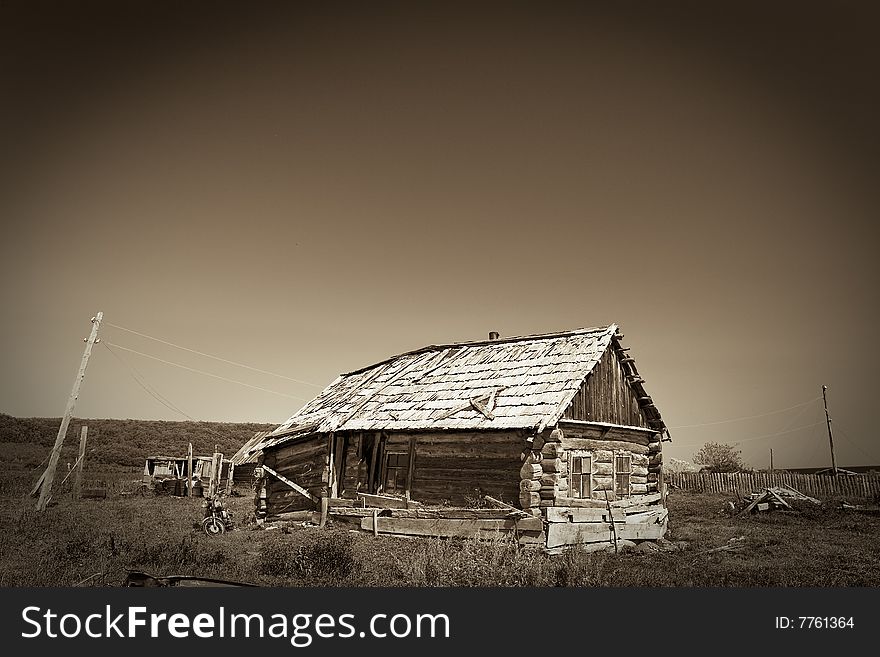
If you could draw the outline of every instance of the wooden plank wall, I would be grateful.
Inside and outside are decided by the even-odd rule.
[[[325,484],[322,479],[326,461],[328,440],[326,434],[319,434],[310,438],[294,441],[274,449],[266,450],[264,454],[264,464],[303,487],[317,497],[321,496],[322,489]],[[316,504],[271,475],[267,475],[267,501],[269,513],[274,514],[292,511],[314,509]]]
[[[880,496],[880,475],[829,476],[783,472],[767,473],[666,473],[664,476],[668,482],[681,489],[690,491],[746,494],[770,487],[788,485],[805,494],[818,497],[831,497],[838,496],[863,499],[873,499]]]
[[[505,432],[466,432],[422,433],[416,434],[414,469],[412,480],[411,498],[427,504],[441,504],[444,500],[453,505],[466,505],[470,499],[476,495],[475,489],[480,489],[482,493],[515,504],[519,496],[521,456],[525,438],[516,431]],[[403,446],[409,439],[409,433],[389,436],[389,441],[398,439]]]
[[[647,423],[641,412],[635,395],[625,378],[624,373],[614,349],[609,348],[603,355],[564,413],[565,418],[647,427]]]

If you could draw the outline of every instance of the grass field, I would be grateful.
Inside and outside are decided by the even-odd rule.
[[[880,586],[880,517],[840,510],[833,500],[820,507],[800,505],[798,514],[776,512],[732,517],[727,510],[728,495],[675,492],[669,496],[670,520],[668,539],[687,542],[687,549],[675,552],[588,553],[575,549],[556,557],[518,548],[505,537],[492,541],[409,539],[353,533],[345,529],[305,527],[293,524],[266,531],[247,521],[253,505],[248,490],[243,497],[228,498],[238,529],[213,539],[194,527],[202,517],[201,499],[119,496],[105,500],[61,501],[43,513],[34,512],[32,500],[8,496],[0,502],[0,586],[74,585],[94,576],[87,584],[119,585],[130,568],[158,575],[191,575],[229,579],[273,586],[724,586]],[[708,551],[726,545],[737,550]]]

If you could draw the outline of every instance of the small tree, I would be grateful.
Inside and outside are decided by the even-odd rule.
[[[707,442],[694,456],[693,463],[707,467],[710,471],[723,473],[730,472],[738,472],[744,470],[745,465],[741,457],[741,452],[730,445],[724,444]]]

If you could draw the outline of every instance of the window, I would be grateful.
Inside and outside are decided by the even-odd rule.
[[[632,454],[616,454],[614,460],[614,489],[615,495],[622,497],[628,497],[631,492]]]
[[[383,491],[387,493],[405,493],[408,462],[408,455],[405,453],[387,453],[385,464],[385,478],[383,486]]]
[[[572,452],[569,456],[569,488],[570,496],[574,498],[591,498],[592,494],[592,454],[587,452]]]

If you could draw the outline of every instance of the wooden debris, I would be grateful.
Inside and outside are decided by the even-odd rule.
[[[750,512],[755,509],[759,511],[769,511],[775,509],[782,509],[790,511],[795,511],[784,498],[808,501],[815,504],[822,504],[819,500],[803,494],[789,486],[780,486],[774,487],[766,488],[759,492],[755,492],[746,498],[749,502],[740,514],[745,514]]]

